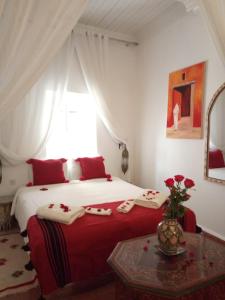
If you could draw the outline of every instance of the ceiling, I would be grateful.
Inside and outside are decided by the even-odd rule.
[[[132,35],[136,33],[141,29],[153,19],[158,16],[171,5],[176,1],[174,0],[88,0],[88,4],[85,11],[79,21],[81,23],[91,26],[103,28],[105,30],[123,33]]]

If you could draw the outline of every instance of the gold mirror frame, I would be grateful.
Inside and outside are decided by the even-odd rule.
[[[209,162],[209,154],[208,156],[209,150],[209,146],[210,128],[210,114],[215,103],[220,94],[225,90],[225,83],[223,83],[217,90],[210,101],[207,113],[206,122],[206,130],[207,134],[206,138],[205,155],[205,156],[204,175],[205,179],[209,181],[218,183],[225,184],[225,180],[220,179],[211,177],[210,178],[208,174],[209,172],[208,164]]]

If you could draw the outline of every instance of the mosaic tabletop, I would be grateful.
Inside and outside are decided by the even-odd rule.
[[[225,278],[225,245],[220,241],[210,238],[203,234],[184,233],[185,241],[184,246],[185,252],[175,256],[167,256],[160,251],[158,247],[157,235],[150,235],[125,241],[119,242],[109,258],[108,262],[124,283],[130,287],[139,288],[159,295],[176,296],[181,296],[195,291]]]

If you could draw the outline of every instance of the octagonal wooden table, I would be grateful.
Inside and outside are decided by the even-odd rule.
[[[171,299],[175,298],[180,300],[191,299],[195,300],[202,299],[218,300],[225,299],[225,244],[204,234],[199,234],[185,233],[185,252],[175,256],[167,256],[159,251],[157,235],[151,235],[119,242],[108,259],[108,262],[120,279],[117,283],[116,299],[120,300],[145,299],[157,300],[162,299]]]

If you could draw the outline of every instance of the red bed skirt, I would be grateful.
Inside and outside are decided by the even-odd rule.
[[[93,205],[91,207],[111,208],[113,213],[109,216],[100,216],[87,214],[70,225],[66,225],[54,222],[39,219],[33,215],[29,220],[27,229],[31,254],[31,261],[37,272],[39,281],[43,295],[46,295],[63,286],[71,282],[79,282],[96,278],[111,271],[110,267],[107,263],[107,259],[114,248],[119,241],[157,232],[156,231],[158,223],[162,220],[163,212],[163,208],[157,209],[152,209],[136,206],[127,214],[119,213],[116,209],[122,201]],[[187,209],[182,224],[185,231],[195,232],[196,226],[196,220],[195,215],[191,210]]]

